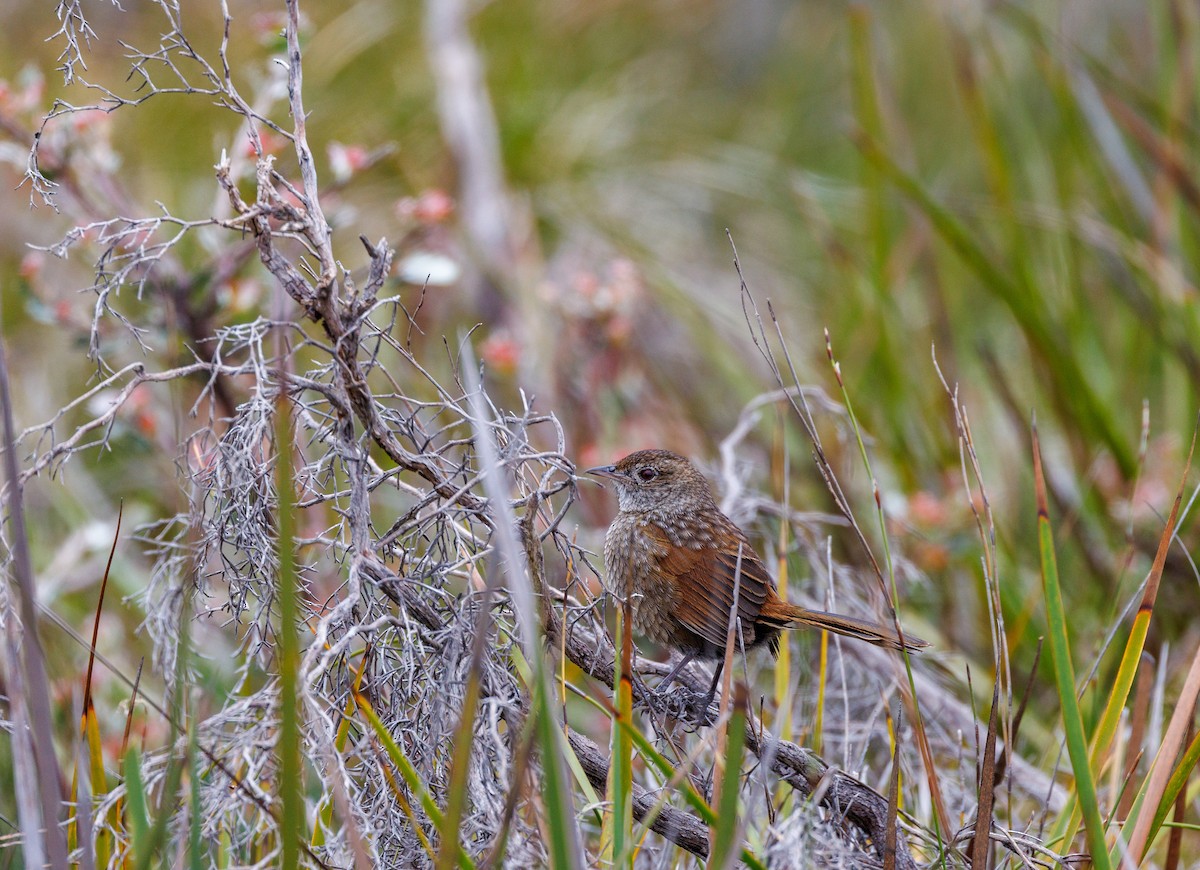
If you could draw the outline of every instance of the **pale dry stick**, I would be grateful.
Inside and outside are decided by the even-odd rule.
[[[360,566],[363,555],[370,550],[370,506],[366,483],[367,451],[354,437],[352,426],[341,425],[338,432],[339,447],[351,482],[350,504],[345,514],[350,526],[349,542],[350,562],[347,574],[347,587],[339,602],[317,621],[314,637],[300,666],[307,690],[315,693],[316,682],[326,674],[333,660],[342,655],[356,635],[361,631],[369,637],[382,626],[366,626],[354,623],[354,611],[362,594]],[[345,625],[350,626],[335,643],[330,640],[331,633]],[[343,422],[348,424],[351,419],[347,412]]]
[[[11,752],[14,775],[13,797],[16,805],[18,830],[13,841],[20,845],[25,864],[32,867],[47,866],[41,803],[45,790],[38,787],[40,781],[32,738],[33,730],[30,723],[25,678],[22,673],[18,629],[19,621],[11,605],[11,599],[4,595],[4,613],[6,652],[5,665],[6,693],[9,699],[7,716],[11,730]],[[65,867],[65,847],[63,848],[64,862],[58,866]]]
[[[1135,467],[1136,471],[1129,490],[1130,496],[1126,510],[1126,520],[1124,532],[1127,551],[1131,553],[1135,546],[1134,534],[1135,504],[1134,495],[1139,491],[1141,482],[1146,469],[1146,463],[1149,443],[1151,419],[1149,399],[1144,397],[1142,404],[1141,422]]]
[[[275,239],[288,237],[300,242],[310,251],[314,250],[313,240],[306,235],[312,228],[305,223],[305,215],[294,209],[288,211],[281,197],[272,194],[272,190],[267,190],[258,202],[253,213],[247,213],[242,220],[231,222],[230,227],[238,226],[238,223],[250,225],[264,218],[271,219],[282,218],[282,229],[277,225],[271,229]],[[341,334],[331,334],[333,348],[332,352],[336,355],[345,354],[349,355],[355,340],[352,334],[363,325],[363,319],[354,313],[347,316],[344,324],[346,328]],[[290,185],[268,166],[264,169],[260,167],[259,182],[269,188],[276,186],[286,188]],[[312,289],[298,268],[292,272],[290,277],[298,276],[302,281],[291,284],[291,290],[304,290],[306,294]],[[383,261],[384,253],[380,253],[381,245],[371,254],[373,267],[378,267]],[[327,389],[323,394],[341,410],[343,406],[331,398],[335,393]],[[263,260],[269,265],[273,262],[279,266],[279,261],[272,261],[269,255]],[[316,299],[316,294],[303,296],[299,301],[306,299]],[[352,376],[347,379],[352,389],[356,385]],[[377,397],[367,395],[372,402],[378,402]],[[552,522],[562,517],[561,509]],[[289,62],[289,66],[295,68],[294,59]],[[459,499],[456,496],[451,504],[458,503]],[[372,429],[372,435],[378,436],[377,430]],[[445,498],[445,490],[438,494]],[[344,389],[340,383],[336,389]],[[346,389],[348,399],[351,390]],[[455,491],[451,489],[451,496],[455,496]],[[263,251],[260,246],[260,256]],[[345,315],[347,312],[338,312]],[[435,462],[440,460],[430,459]],[[344,368],[341,373],[345,374]]]
[[[158,274],[154,284],[167,293],[176,308],[184,307],[178,297],[177,289],[191,286],[187,274],[173,256],[174,250],[186,236],[203,227],[219,226],[214,219],[189,220],[173,216],[160,204],[161,215],[143,218],[121,217],[98,220],[76,226],[53,245],[31,246],[65,260],[70,249],[86,238],[104,247],[95,265],[95,278],[89,289],[96,294],[89,340],[89,358],[94,360],[101,372],[110,370],[103,357],[100,325],[105,314],[117,320],[136,341],[141,352],[147,355],[153,351],[144,338],[148,330],[135,324],[111,304],[110,298],[124,287],[132,287],[140,299],[153,274]],[[172,234],[154,242],[163,228],[171,228]],[[207,336],[190,335],[194,341]]]
[[[533,570],[534,584],[546,599],[552,597],[564,605],[563,614],[571,610],[590,616],[594,622],[585,629],[582,617],[566,622],[549,603],[542,610],[543,625],[548,644],[560,642],[568,660],[576,661],[583,656],[608,676],[599,678],[611,688],[615,674],[615,648],[605,628],[595,620],[595,608],[582,608],[564,592],[546,585],[532,524],[523,524],[522,529],[527,555],[527,563]],[[707,826],[697,817],[662,802],[662,797],[634,782],[632,788],[634,819],[640,822],[650,821],[649,828],[684,849],[700,857],[707,857],[709,846]],[[609,765],[608,756],[597,745],[574,729],[569,729],[567,735],[571,748],[593,787],[606,790]],[[657,696],[650,694],[641,680],[633,680],[634,697],[641,699],[647,710],[662,712],[656,705]],[[643,666],[662,668],[653,663],[641,662]],[[594,677],[598,675],[584,667],[585,672]],[[581,633],[587,636],[581,642]]]
[[[1144,734],[1142,750],[1145,758],[1153,758],[1152,753],[1156,753],[1161,743],[1168,708],[1167,693],[1168,681],[1171,675],[1169,668],[1172,647],[1169,641],[1165,641],[1158,652],[1158,658],[1151,695],[1150,710],[1150,720]]]
[[[420,475],[444,498],[455,498],[465,509],[479,511],[482,501],[471,492],[459,492],[437,465],[425,455],[415,454],[404,447],[383,420],[358,358],[359,335],[347,325],[358,318],[359,311],[345,311],[343,306],[334,304],[337,295],[332,288],[314,289],[289,260],[275,249],[274,233],[265,215],[281,210],[295,220],[301,220],[302,216],[278,196],[272,183],[270,160],[261,160],[258,172],[258,205],[253,207],[245,203],[229,175],[227,161],[219,166],[217,176],[238,214],[248,217],[258,240],[259,257],[291,297],[304,306],[308,316],[320,323],[334,343],[344,398],[376,444],[400,467]],[[381,244],[376,249],[376,260],[390,262],[391,248]],[[367,300],[351,303],[353,308]],[[306,227],[306,233],[312,234],[312,227]]]
[[[387,568],[377,561],[371,560],[364,564],[382,588],[406,609],[414,607],[418,608],[412,612],[421,622],[440,628],[441,617],[433,611],[421,604],[412,583],[389,579]],[[493,673],[489,664],[481,673],[481,698],[480,715],[493,708],[497,698],[497,677],[502,676],[499,672]],[[520,448],[516,453],[507,452],[503,460],[496,458],[502,463],[493,467],[498,470],[509,464],[522,465],[525,455],[519,428],[511,433],[515,436],[508,442],[510,446]],[[535,499],[529,499],[526,517],[521,523],[522,529],[531,529],[537,506]],[[516,719],[507,718],[511,733],[519,733],[523,727]],[[512,501],[506,497],[492,495],[494,505]],[[505,706],[503,715],[507,717],[516,715],[512,707]],[[481,438],[492,438],[487,428],[481,427]],[[535,557],[532,550],[527,548],[526,562]],[[499,817],[504,817],[503,805],[510,802],[502,799]],[[509,572],[497,571],[497,578],[507,577]],[[530,530],[529,536],[536,541],[537,535]],[[487,555],[492,550],[486,549],[480,555]],[[505,670],[504,681],[510,680]],[[516,578],[509,577],[509,582],[516,582]],[[533,654],[538,655],[539,644]],[[523,698],[520,702],[523,706],[527,701]],[[511,781],[516,782],[516,777]]]
[[[317,301],[332,309],[338,306],[336,275],[336,264],[332,250],[331,233],[320,204],[320,196],[314,157],[307,139],[307,118],[303,101],[303,74],[299,30],[299,0],[286,0],[287,24],[285,31],[287,46],[287,88],[293,126],[293,143],[299,165],[303,188],[303,202],[306,212],[304,234],[315,250],[320,268],[316,283]]]
[[[843,733],[849,735],[851,731],[850,697],[849,686],[845,665],[846,657],[842,648],[842,641],[839,635],[834,634],[831,638],[838,653],[837,658],[842,691],[843,723]],[[826,585],[826,600],[829,611],[837,612],[836,587],[834,580],[834,562],[832,554],[832,536],[825,536]],[[847,740],[843,745],[842,765],[844,769],[849,767],[849,752],[850,744]]]
[[[302,90],[302,68],[299,44],[299,12],[297,0],[288,0],[288,72],[287,85],[293,120],[293,140],[301,170],[305,211],[302,215],[289,207],[275,194],[268,161],[260,160],[258,202],[269,206],[272,211],[281,209],[296,220],[309,247],[318,259],[320,269],[316,287],[312,288],[293,266],[274,249],[271,230],[260,213],[253,222],[263,261],[294,299],[304,305],[310,315],[321,323],[334,341],[344,373],[349,401],[375,441],[400,465],[416,471],[432,483],[444,494],[445,480],[432,466],[402,448],[397,440],[382,426],[356,359],[358,336],[353,324],[358,318],[358,306],[369,307],[370,299],[357,300],[347,312],[340,307],[336,284],[336,270],[331,247],[329,229],[320,206],[315,166],[307,140]],[[376,247],[367,246],[372,259],[373,283],[381,283],[391,259],[391,249],[382,240]],[[230,177],[227,160],[218,175],[237,214],[250,214],[251,210],[241,199]],[[469,497],[467,507],[479,508],[479,504]]]
[[[1056,868],[1068,866],[1067,857],[1045,847],[1039,840],[1025,833],[994,827],[990,835],[991,840],[1001,844],[1021,861],[1023,867],[1033,867]],[[1044,860],[1034,860],[1033,854],[1045,855]]]
[[[27,707],[30,751],[27,756],[36,766],[37,793],[40,800],[40,824],[25,830],[26,836],[40,838],[38,849],[45,846],[45,857],[53,870],[67,870],[67,848],[59,817],[62,794],[60,786],[62,775],[53,746],[54,729],[45,659],[37,627],[37,591],[25,518],[23,487],[19,478],[15,443],[11,387],[5,344],[0,340],[0,412],[6,485],[3,495],[4,512],[9,530],[9,570],[13,576],[19,597],[21,635],[19,655],[17,651],[16,622],[9,613],[10,652],[15,654],[8,660],[15,674],[20,662],[24,688],[19,695],[19,703]],[[22,819],[23,823],[35,821],[29,816]],[[43,828],[45,833],[37,834],[37,827]],[[35,850],[28,857],[38,858]]]
[[[218,180],[226,191],[236,213],[247,217],[258,242],[260,258],[290,296],[304,307],[309,317],[319,323],[333,342],[340,380],[339,386],[345,393],[345,399],[374,442],[398,465],[423,477],[443,497],[453,497],[464,509],[475,511],[484,523],[491,522],[481,510],[482,500],[470,492],[459,492],[439,466],[425,455],[412,452],[403,446],[382,417],[357,355],[360,336],[353,326],[363,309],[370,307],[370,300],[353,300],[343,306],[333,287],[314,288],[293,264],[278,251],[274,243],[275,233],[267,219],[268,214],[298,222],[314,250],[327,243],[315,238],[327,226],[322,218],[315,223],[308,223],[308,212],[320,209],[315,201],[306,203],[306,214],[302,214],[283,200],[275,190],[269,159],[259,160],[257,205],[252,207],[243,200],[229,173],[227,157],[218,168]],[[382,242],[372,248],[375,267],[384,274],[392,255],[391,248]],[[292,79],[297,65],[294,61],[289,73],[289,90],[297,86]],[[336,271],[329,271],[329,281],[336,281]],[[307,145],[296,144],[307,152]]]
[[[202,748],[203,750],[203,745]],[[235,779],[235,781],[236,781],[236,780]]]
[[[510,276],[516,260],[511,233],[513,218],[504,181],[498,127],[486,86],[482,63],[470,35],[467,19],[474,5],[467,0],[427,0],[425,7],[425,34],[436,90],[437,106],[441,128],[458,170],[462,214],[471,245],[484,261],[490,276]]]
[[[370,325],[377,330],[377,335],[380,341],[386,344],[408,364],[414,368],[426,383],[436,391],[447,406],[454,406],[455,401],[444,385],[433,376],[416,358],[407,346],[392,336],[391,331],[382,329],[371,323]],[[379,302],[377,307],[382,307],[385,303],[390,304],[403,308],[398,297],[390,297]],[[390,373],[384,370],[383,374],[390,380],[397,396],[401,394],[401,390],[392,377]]]
[[[97,273],[91,288],[97,295],[89,351],[103,373],[110,368],[103,357],[98,325],[105,314],[121,323],[146,352],[142,331],[111,304],[110,297],[126,283],[135,285],[139,293],[148,285],[167,302],[167,314],[173,316],[199,359],[209,361],[204,347],[215,311],[212,294],[195,293],[200,275],[208,286],[226,285],[253,254],[252,244],[219,245],[202,231],[216,228],[237,229],[218,218],[191,221],[174,216],[160,203],[156,203],[159,216],[111,218],[112,211],[131,216],[141,211],[108,161],[91,158],[93,148],[85,141],[63,140],[51,126],[56,118],[75,112],[109,112],[139,105],[158,95],[174,94],[215,96],[218,104],[246,117],[253,138],[257,124],[283,132],[259,111],[250,108],[237,93],[228,66],[229,20],[219,49],[224,78],[193,47],[181,28],[177,5],[161,1],[152,4],[167,21],[158,49],[147,52],[127,45],[137,86],[136,98],[126,98],[99,84],[78,79],[84,89],[99,93],[100,100],[83,106],[57,101],[35,133],[23,134],[6,118],[3,125],[11,137],[22,142],[33,140],[25,173],[33,188],[32,195],[74,216],[77,226],[49,251],[63,257],[67,248],[84,237],[107,246],[97,262]],[[183,236],[199,230],[213,259],[206,266],[194,269],[184,266],[172,251]],[[233,416],[237,403],[230,384],[218,373],[207,386],[225,416]],[[78,16],[73,28],[88,30],[77,3],[59,3],[58,14],[64,27]],[[169,224],[177,228],[172,238],[151,243],[159,228]],[[74,35],[61,29],[56,35],[67,38],[66,55],[78,51]],[[155,81],[155,71],[170,77],[174,84],[165,88]]]
[[[711,750],[719,730],[715,727],[699,739],[689,753],[680,759],[672,776],[651,789],[646,789],[636,782],[632,784],[634,801],[633,808],[634,819],[684,849],[702,858],[708,855],[710,829],[693,815],[675,808],[668,803],[672,795],[689,777],[692,770],[706,751]],[[575,735],[571,730],[571,745],[589,781],[597,789],[606,791],[609,761],[602,750],[588,738],[574,739]],[[600,705],[607,708],[610,716],[616,715],[609,701],[600,697]],[[581,697],[587,695],[582,689],[572,684],[566,684],[570,690]],[[722,725],[728,720],[728,716],[717,719]]]
[[[547,716],[552,708],[548,700],[554,697],[541,652],[545,617],[538,618],[549,605],[536,601],[535,590],[545,589],[544,576],[541,567],[539,542],[533,530],[537,504],[532,502],[522,525],[523,542],[517,539],[517,524],[506,494],[507,469],[500,459],[490,428],[491,414],[485,404],[491,402],[480,386],[470,346],[464,345],[464,373],[470,404],[475,450],[480,462],[489,510],[493,513],[496,544],[520,632],[519,641],[527,660],[533,668],[535,683],[532,691],[542,693]],[[561,820],[567,839],[565,856],[577,866],[583,866],[583,852],[576,820],[572,818]],[[560,783],[568,782],[563,758],[550,746],[544,746],[543,765],[555,765],[554,773]],[[566,813],[571,811],[571,799],[567,793],[563,806],[547,808],[549,812]],[[512,435],[524,442],[524,433],[519,430]],[[556,732],[560,726],[554,722]]]
[[[632,808],[635,820],[642,822],[650,818],[650,829],[696,856],[706,859],[709,849],[708,828],[698,817],[666,804],[662,804],[659,796],[634,782],[632,788],[633,803]],[[609,766],[609,759],[606,753],[595,743],[572,728],[568,735],[570,745],[593,788],[606,789]]]
[[[947,395],[950,399],[959,442],[960,466],[964,491],[975,521],[983,551],[981,561],[989,618],[995,675],[1004,704],[1000,718],[1007,750],[1011,751],[1015,742],[1014,735],[1011,658],[1000,595],[996,558],[996,536],[994,519],[973,437],[965,404],[960,402],[957,383],[952,390],[946,379],[937,360],[936,349],[931,346],[931,353],[934,369]],[[972,495],[971,479],[973,475],[983,507],[981,512]],[[1012,813],[1012,791],[1010,778],[1007,789],[1009,817]],[[981,795],[986,788],[988,795],[995,788],[995,783],[980,783]],[[985,759],[980,768],[986,770],[991,768],[992,759]]]
[[[930,702],[930,707],[938,712],[934,723],[946,730],[968,734],[980,725],[971,704],[941,682],[939,677],[923,673],[916,673],[917,691]],[[1052,814],[1062,811],[1066,803],[1066,790],[1052,776],[1014,752],[1009,755],[1008,762],[1014,785],[1019,785],[1023,794],[1036,801]],[[855,649],[855,657],[862,659],[868,670],[881,670],[886,667],[889,657],[887,653],[873,647],[861,646]]]
[[[360,820],[355,814],[348,791],[347,784],[350,777],[339,754],[335,753],[326,759],[326,770],[332,767],[334,772],[325,774],[327,781],[331,783],[333,803],[343,821],[347,839],[356,870],[371,870],[379,865],[378,856],[373,855],[360,827]]]

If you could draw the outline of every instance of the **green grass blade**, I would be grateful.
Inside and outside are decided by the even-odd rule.
[[[875,61],[871,44],[871,16],[866,6],[853,5],[849,13],[850,59],[851,86],[855,118],[860,126],[873,141],[884,141],[885,135],[883,117],[875,75]],[[867,235],[871,242],[870,272],[872,286],[882,288],[886,284],[884,273],[889,252],[892,245],[892,233],[888,224],[885,197],[885,175],[868,160],[863,168],[863,186],[867,195]]]
[[[569,819],[563,817],[565,807],[571,807],[571,796],[560,763],[543,763],[543,796],[549,812],[546,820],[549,833],[551,865],[556,868],[569,868],[577,866],[578,847],[573,834],[575,823],[573,813]],[[557,723],[551,694],[546,690],[546,680],[539,680],[534,691],[534,701],[538,717],[537,725],[540,744],[544,751],[560,759],[571,750],[564,745],[565,739]]]
[[[1092,741],[1092,766],[1097,768],[1116,731],[1121,712],[1128,698],[1144,648],[1149,625],[1171,542],[1175,532],[1197,436],[1193,433],[1192,441],[1172,509],[1163,530],[1129,639],[1126,645],[1108,702]]]
[[[280,697],[280,723],[277,748],[279,768],[278,786],[281,803],[280,838],[280,868],[294,870],[299,866],[301,844],[306,842],[306,818],[303,791],[303,773],[299,710],[300,641],[297,629],[299,618],[299,596],[295,557],[295,529],[292,454],[293,437],[290,404],[282,393],[276,405],[275,425],[278,550],[278,571],[277,590],[279,610],[278,657]]]
[[[1096,870],[1110,870],[1111,865],[1090,762],[1082,720],[1076,696],[1075,676],[1071,660],[1065,613],[1058,576],[1053,533],[1049,519],[1045,483],[1036,424],[1032,429],[1033,460],[1038,517],[1038,537],[1049,638],[1059,700],[1061,705],[1068,752],[1075,778],[1075,786],[1082,811],[1091,857]]]
[[[785,637],[779,648],[773,675],[773,694],[777,712],[776,732],[789,740],[792,733],[792,706],[790,702],[790,684],[792,673],[789,644]],[[776,436],[772,453],[772,474],[775,496],[780,504],[789,504],[789,485],[790,465],[786,438],[781,424],[774,429]],[[789,571],[788,560],[788,541],[789,523],[785,520],[780,523],[776,547],[776,574],[777,592],[781,599],[788,600]],[[821,657],[818,672],[818,690],[812,737],[815,752],[819,755],[823,728],[825,672],[828,632],[821,632]],[[782,421],[782,417],[777,415],[777,421]]]
[[[717,818],[708,865],[711,870],[728,870],[733,864],[738,852],[737,846],[740,840],[740,829],[738,807],[741,777],[741,760],[744,752],[747,700],[746,686],[739,682],[735,688],[732,713],[726,726],[727,732],[722,775],[718,782],[715,798]]]
[[[88,661],[84,681],[84,696],[81,729],[86,741],[91,794],[94,800],[108,791],[102,743],[92,694],[94,669],[99,630],[106,592],[123,519],[123,499],[119,504],[116,525],[97,600],[88,655]],[[107,867],[111,848],[111,834],[102,828],[95,836],[96,845],[94,859],[98,867]],[[68,849],[75,850],[76,823],[73,819],[68,828]],[[71,802],[75,804],[78,779],[77,773],[71,787]]]
[[[621,723],[632,724],[632,617],[630,601],[627,597],[617,611],[617,629],[622,651],[616,658],[614,681],[617,687],[615,705],[617,714],[612,721],[610,740],[612,759],[609,769],[608,795],[612,811],[605,815],[603,838],[606,854],[601,856],[615,866],[632,868],[634,855],[632,844],[633,815],[632,810],[632,779],[633,745],[627,729],[621,727]]]
[[[435,826],[441,829],[444,823],[444,814],[434,801],[418,772],[402,749],[396,742],[365,696],[356,693],[355,697],[359,710],[367,720],[384,750],[401,775],[410,791],[416,795],[425,813]],[[458,866],[466,870],[475,866],[470,857],[460,845],[457,857]]]
[[[378,743],[373,743],[372,747],[380,762],[381,772],[400,808],[411,824],[412,829],[423,849],[430,860],[431,865],[436,859],[436,853],[423,828],[402,786],[396,781],[393,771],[383,760],[381,751]]]
[[[477,670],[472,670],[468,675],[463,701],[462,714],[454,736],[451,768],[446,799],[446,808],[443,821],[439,827],[440,843],[436,870],[449,870],[453,867],[461,847],[461,821],[466,802],[467,778],[470,768],[470,757],[474,740],[474,727],[481,689]]]
[[[170,824],[178,809],[177,804],[186,759],[177,758],[173,753],[168,762],[166,773],[164,777],[161,798],[142,852],[135,865],[136,870],[148,870],[155,855],[166,848]]]
[[[188,734],[187,762],[190,792],[188,850],[188,870],[203,870],[205,863],[201,858],[204,853],[201,826],[203,816],[201,804],[199,754],[195,721],[189,723]]]
[[[126,826],[130,833],[132,857],[136,863],[141,864],[145,855],[148,864],[148,854],[150,843],[150,824],[147,799],[140,768],[140,758],[137,750],[131,747],[126,752],[123,771],[127,797],[126,804]]]
[[[104,756],[98,721],[93,703],[89,693],[87,707],[84,712],[84,731],[88,748],[90,788],[94,800],[108,791],[107,776],[104,766]],[[96,852],[95,856],[96,866],[103,867],[107,866],[111,849],[111,834],[106,830],[102,829],[96,833]]]

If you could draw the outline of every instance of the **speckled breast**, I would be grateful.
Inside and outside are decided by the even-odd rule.
[[[632,515],[620,515],[610,527],[605,540],[605,588],[618,602],[631,595],[634,631],[655,642],[678,644],[681,627],[671,614],[671,596],[673,592],[657,574],[655,544],[642,531],[645,521]]]

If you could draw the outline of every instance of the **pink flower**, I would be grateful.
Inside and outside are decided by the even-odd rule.
[[[443,223],[453,214],[455,206],[453,198],[441,189],[430,189],[422,193],[417,197],[405,197],[397,202],[396,213],[402,219],[428,224]]]
[[[369,160],[369,153],[365,147],[354,145],[346,145],[332,140],[327,147],[327,154],[330,164],[331,171],[336,181],[345,182],[356,172],[366,167]]]
[[[499,373],[509,375],[515,373],[519,362],[520,354],[520,346],[506,330],[500,330],[490,335],[483,343],[479,350],[484,361]]]

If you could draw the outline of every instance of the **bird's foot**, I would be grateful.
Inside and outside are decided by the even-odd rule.
[[[705,726],[712,725],[717,719],[718,709],[714,703],[716,694],[712,691],[702,693],[686,688],[683,691],[686,697],[685,701],[688,717],[698,725]]]

